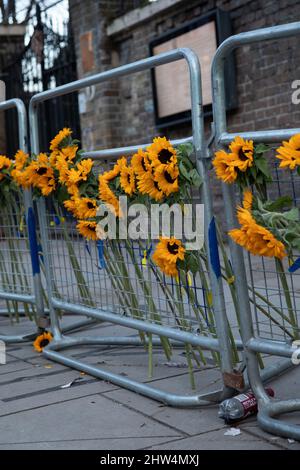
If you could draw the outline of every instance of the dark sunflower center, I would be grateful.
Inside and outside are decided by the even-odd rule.
[[[161,190],[159,187],[157,182],[155,181],[153,181],[154,186],[158,191],[162,191]]]
[[[96,227],[90,224],[88,226],[89,230],[93,231],[94,233],[96,231]]]
[[[170,184],[174,183],[176,179],[173,179],[170,174],[166,171],[165,170],[164,174],[166,181]]]
[[[46,347],[49,343],[49,340],[47,339],[43,339],[40,343],[40,347],[42,348]]]
[[[41,176],[47,173],[47,168],[45,167],[41,167],[37,170],[37,174]]]
[[[178,253],[179,245],[177,243],[173,243],[173,244],[168,243],[167,247],[169,252],[173,255],[177,254]]]
[[[147,170],[145,162],[145,158],[143,157],[141,160],[141,164],[144,171],[146,172]]]
[[[90,201],[88,201],[87,204],[88,209],[93,209],[94,208],[94,204]]]
[[[248,159],[248,158],[246,154],[244,152],[242,147],[241,147],[238,154],[239,155],[239,159],[243,161],[249,160]]]
[[[164,164],[168,163],[170,162],[173,155],[168,149],[162,149],[158,154],[159,161]]]

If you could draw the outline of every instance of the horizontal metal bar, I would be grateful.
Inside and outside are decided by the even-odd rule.
[[[108,80],[146,70],[161,65],[176,61],[176,60],[185,59],[190,64],[192,64],[194,60],[194,56],[197,57],[193,50],[186,48],[180,48],[153,56],[128,64],[123,65],[94,75],[77,80],[43,92],[37,94],[33,96],[30,103],[30,107],[36,106],[37,104],[56,97],[77,91],[83,88],[102,83]]]
[[[34,340],[38,334],[38,331],[35,333],[20,335],[1,335],[0,333],[0,340],[5,342],[5,344],[9,344],[22,343]]]
[[[278,356],[291,358],[293,353],[295,349],[292,345],[288,345],[287,343],[269,340],[258,338],[251,338],[247,343],[247,348],[252,351],[274,355],[278,355]]]
[[[215,134],[217,143],[221,143],[220,136],[225,134],[229,136],[226,130],[225,90],[224,83],[224,69],[226,57],[235,49],[241,46],[264,41],[290,37],[300,34],[300,21],[292,23],[269,27],[241,33],[231,36],[221,43],[216,52],[213,59],[211,71],[213,96],[213,110]],[[282,140],[292,133],[295,129],[288,129],[284,135],[285,130],[281,131],[283,134],[278,131],[271,131],[277,133],[278,140]],[[255,133],[258,141],[265,135],[254,132],[248,134],[248,138],[254,138]],[[236,135],[240,135],[240,133],[231,134],[229,141],[221,140],[226,145]],[[266,138],[270,137],[266,131]]]
[[[29,295],[13,293],[4,292],[0,291],[0,299],[15,301],[19,302],[23,302],[33,304],[35,303],[35,298],[33,295]]]
[[[151,144],[150,143],[146,144],[142,144],[137,146],[132,146],[116,148],[107,149],[91,151],[85,152],[81,154],[85,158],[91,158],[95,160],[108,160],[117,158],[123,156],[131,155],[137,152],[140,148],[145,149]],[[193,143],[193,137],[186,137],[188,138],[177,139],[171,141],[172,145],[177,146],[181,144]]]
[[[163,403],[170,406],[184,407],[207,406],[222,400],[223,396],[223,391],[221,390],[212,392],[202,395],[196,395],[190,396],[173,394],[154,388],[153,386],[135,381],[121,375],[115,374],[77,360],[66,356],[56,351],[59,347],[59,343],[55,344],[54,342],[44,349],[43,354],[46,358],[63,364],[69,367],[79,370],[103,380],[110,382],[127,389]],[[77,341],[73,341],[74,345]]]
[[[282,129],[272,130],[256,131],[244,132],[228,133],[226,132],[221,134],[219,138],[217,144],[221,144],[228,145],[237,135],[243,138],[248,140],[252,140],[257,143],[259,142],[270,143],[275,143],[290,139],[294,135],[300,132],[300,128],[295,128],[291,129]]]
[[[109,336],[99,337],[84,337],[80,336],[80,338],[75,338],[76,345],[111,345],[109,346],[116,345],[139,346],[144,346],[145,343],[148,344],[147,338],[145,338],[145,342],[142,342],[138,336],[127,336],[121,337],[117,336],[107,337]],[[71,338],[65,337],[59,342],[59,349],[63,349],[65,347],[70,347],[70,341],[74,341]],[[169,341],[173,347],[182,347],[182,341]],[[161,340],[158,338],[153,338],[152,341],[153,346],[161,346]],[[243,345],[241,341],[237,339],[236,346],[239,351],[243,351]],[[67,332],[63,328],[63,333]],[[203,346],[202,348],[204,351],[205,349]]]
[[[220,350],[219,342],[217,339],[198,335],[186,332],[181,330],[177,330],[167,327],[148,322],[122,316],[103,310],[72,304],[53,298],[52,301],[53,308],[69,311],[75,314],[85,315],[115,324],[135,329],[135,330],[147,332],[155,334],[159,336],[164,336],[173,339],[182,343],[188,343],[195,346],[200,346],[206,349],[216,351]]]
[[[0,110],[6,110],[14,108],[16,108],[18,113],[23,116],[26,115],[26,111],[24,103],[20,99],[16,98],[1,102],[0,105]]]
[[[213,62],[213,66],[222,59],[223,59],[234,49],[240,46],[244,45],[263,41],[268,40],[274,40],[282,38],[286,38],[300,34],[300,21],[291,23],[265,28],[258,29],[233,35],[226,39],[218,48],[214,57]]]
[[[300,411],[300,399],[289,399],[291,400],[277,401],[272,401],[270,400],[268,404],[261,407],[257,417],[259,425],[266,431],[276,435],[300,441],[300,426],[295,424],[291,422],[285,422],[281,419],[275,419],[274,417],[282,414]]]

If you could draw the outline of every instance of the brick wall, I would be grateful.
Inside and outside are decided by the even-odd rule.
[[[168,4],[168,8],[140,23],[125,29],[114,27],[131,20],[134,15],[144,16],[145,8],[131,12],[131,17],[126,16],[116,20],[116,16],[120,8],[120,1],[70,0],[70,5],[78,62],[79,76],[83,76],[140,59],[149,56],[149,42],[164,33],[212,10],[217,7],[230,12],[233,34],[279,24],[300,20],[300,0],[160,0],[155,3]],[[284,127],[298,127],[300,120],[300,105],[291,104],[292,81],[300,78],[300,56],[299,37],[284,40],[243,47],[235,52],[238,105],[236,109],[228,113],[228,128],[233,132]],[[83,146],[88,149],[120,146],[148,142],[155,135],[164,134],[172,138],[181,137],[191,134],[190,124],[167,128],[161,132],[155,127],[150,73],[148,71],[114,81],[96,88],[95,96],[87,105],[87,112],[81,115]],[[82,71],[82,54],[80,50],[80,38],[87,32],[91,32],[94,55],[93,67],[87,74]],[[215,182],[215,202],[218,209],[223,205],[219,187]],[[209,118],[206,123],[207,133],[209,129]]]
[[[233,33],[237,33],[277,24],[300,20],[300,0],[200,0],[179,1],[157,0],[173,5],[147,21],[112,35],[107,36],[107,26],[112,24],[121,5],[127,2],[99,0],[88,0],[84,2],[77,0],[70,0],[70,5],[78,62],[79,77],[149,56],[149,42],[156,37],[190,20],[200,16],[217,7],[230,11]],[[228,115],[229,126],[232,131],[237,131],[279,127],[296,126],[300,116],[300,105],[296,106],[291,101],[291,84],[293,80],[300,79],[300,50],[297,37],[277,42],[266,43],[240,49],[236,53],[236,68],[238,103],[238,108]],[[87,104],[87,111],[82,117],[83,136],[90,134],[89,147],[93,145],[97,147],[123,145],[146,141],[158,133],[154,123],[152,93],[150,73],[144,72],[96,87],[96,94],[92,101]],[[94,66],[87,74],[82,71],[82,52],[80,48],[80,37],[90,31],[92,36]],[[163,131],[169,136],[176,138],[191,132],[188,125],[178,128],[172,127]]]

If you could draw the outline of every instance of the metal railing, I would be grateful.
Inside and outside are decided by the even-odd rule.
[[[265,392],[259,372],[257,353],[262,353],[289,358],[290,365],[292,366],[291,356],[295,350],[292,345],[290,330],[283,322],[282,315],[276,316],[277,324],[266,321],[262,321],[258,311],[262,301],[261,292],[268,298],[267,309],[272,305],[284,315],[288,307],[285,303],[283,289],[279,287],[277,274],[271,261],[258,261],[249,256],[247,260],[247,271],[245,267],[245,261],[242,248],[230,240],[230,249],[234,274],[236,281],[236,288],[241,318],[241,334],[245,349],[249,381],[259,403],[258,421],[262,428],[272,433],[297,439],[300,439],[300,427],[277,420],[274,416],[300,409],[300,399],[294,399],[283,401],[270,398]],[[224,62],[229,53],[238,47],[263,41],[281,39],[300,34],[300,22],[252,31],[236,35],[229,38],[220,45],[215,55],[212,66],[213,107],[214,127],[215,132],[214,143],[215,148],[224,148],[237,135],[256,142],[277,143],[300,132],[300,128],[292,129],[243,132],[231,134],[227,132],[225,100],[224,73]],[[222,184],[225,212],[228,229],[236,227],[236,200],[234,189],[231,185]],[[288,179],[274,167],[274,186],[272,190],[281,196],[281,189],[288,190],[292,195],[295,203],[299,202],[299,192],[291,175]],[[292,274],[289,281],[292,292],[292,302],[298,322],[300,317],[299,304],[299,297],[296,291],[296,278]],[[252,292],[249,297],[248,285]],[[251,301],[254,306],[251,310]]]
[[[111,286],[105,285],[105,279],[90,260],[88,251],[82,246],[80,249],[80,240],[68,226],[71,238],[75,245],[81,269],[86,277],[85,287],[91,289],[93,304],[84,296],[78,299],[77,285],[74,290],[74,282],[59,232],[63,227],[57,227],[56,232],[50,231],[49,216],[46,211],[45,201],[41,199],[38,205],[39,220],[46,272],[50,314],[54,340],[44,351],[46,357],[153,398],[175,406],[193,406],[210,404],[232,394],[234,390],[224,384],[222,390],[204,395],[184,396],[163,392],[144,384],[81,362],[63,355],[59,350],[84,344],[141,344],[140,339],[124,337],[119,338],[71,337],[63,336],[56,310],[62,310],[76,314],[84,314],[96,319],[114,324],[126,326],[142,332],[164,337],[182,344],[188,344],[220,353],[221,374],[233,374],[231,343],[230,343],[221,276],[214,269],[210,256],[208,231],[213,221],[211,197],[207,174],[208,158],[204,134],[200,66],[198,58],[192,50],[183,48],[148,58],[73,82],[35,95],[31,100],[29,112],[32,152],[39,153],[39,136],[38,107],[40,103],[111,79],[141,71],[182,59],[186,60],[189,70],[192,107],[192,120],[193,136],[180,140],[180,143],[192,142],[195,150],[197,168],[203,180],[200,197],[205,206],[205,241],[208,253],[208,265],[216,334],[212,335],[202,334],[170,324],[169,313],[165,310],[166,324],[159,324],[147,317],[142,319],[133,314],[131,318],[122,314],[118,305],[113,305],[111,295]],[[133,152],[137,147],[120,148],[90,152],[84,155],[97,159],[112,160],[119,156]],[[97,284],[103,295],[98,298],[93,297]],[[58,253],[57,260],[61,260],[63,267],[57,265],[54,260]],[[130,279],[133,262],[127,266]],[[60,286],[58,292],[55,286]],[[82,293],[82,284],[79,289]]]
[[[39,318],[43,316],[44,309],[41,276],[40,271],[38,248],[35,220],[32,199],[30,191],[25,190],[19,201],[15,201],[15,206],[24,205],[25,217],[26,222],[23,226],[21,235],[19,215],[16,210],[11,207],[1,209],[6,211],[6,217],[2,219],[1,228],[2,234],[0,239],[1,251],[1,267],[0,298],[8,304],[12,302],[27,304],[31,305],[35,310],[33,314],[37,323]],[[10,109],[16,109],[18,121],[19,148],[26,153],[28,149],[27,126],[27,113],[23,102],[19,99],[11,99],[0,103],[0,110],[3,111]],[[37,333],[37,328],[33,327],[36,331],[28,334],[16,335],[6,335],[0,334],[0,339],[8,343],[14,343],[27,341],[35,337]],[[0,314],[10,314],[4,309],[2,309]],[[18,309],[19,314],[25,312]]]

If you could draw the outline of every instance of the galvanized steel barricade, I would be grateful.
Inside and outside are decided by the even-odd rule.
[[[123,315],[120,306],[114,297],[111,285],[94,264],[97,254],[96,247],[91,247],[87,250],[77,242],[73,231],[69,237],[76,247],[76,253],[79,257],[80,267],[86,275],[87,282],[84,286],[84,296],[80,285],[80,300],[78,296],[78,285],[74,289],[74,281],[61,244],[60,227],[55,231],[50,225],[51,214],[46,213],[45,201],[41,199],[38,205],[39,220],[46,272],[51,321],[55,340],[43,351],[46,357],[153,398],[175,406],[193,406],[210,404],[232,394],[233,390],[225,385],[222,390],[203,395],[183,396],[164,392],[120,375],[114,374],[66,356],[58,351],[62,349],[79,345],[123,344],[142,345],[140,338],[116,337],[63,337],[56,311],[62,310],[76,314],[86,315],[99,320],[135,329],[142,333],[165,337],[182,344],[186,343],[193,346],[220,352],[221,373],[233,374],[232,354],[225,308],[222,280],[216,273],[212,266],[211,255],[208,249],[208,262],[216,331],[216,335],[198,334],[193,328],[192,322],[186,330],[177,326],[168,318],[169,313],[164,311],[166,324],[159,324],[150,316],[142,319],[135,315],[131,318]],[[192,50],[183,48],[175,50],[126,65],[37,94],[31,100],[29,113],[32,150],[36,155],[39,151],[38,124],[37,112],[39,103],[112,79],[148,69],[182,59],[186,61],[189,70],[191,91],[193,136],[173,143],[193,142],[198,170],[202,177],[201,198],[205,205],[205,244],[209,248],[209,238],[208,231],[213,221],[211,198],[207,174],[209,163],[204,137],[200,66],[197,56]],[[91,157],[111,159],[133,152],[137,147],[111,149],[91,153]],[[92,297],[86,295],[86,286],[91,290]],[[101,291],[101,299],[97,298],[97,289]],[[132,304],[132,311],[137,307]]]
[[[246,354],[249,382],[259,402],[258,421],[262,428],[272,433],[293,438],[300,439],[300,426],[289,424],[275,419],[274,416],[284,413],[300,410],[300,399],[282,401],[270,399],[264,389],[259,373],[257,353],[262,353],[289,358],[289,365],[293,366],[291,359],[295,349],[292,343],[292,336],[291,326],[284,322],[281,315],[276,315],[276,308],[283,313],[291,307],[285,303],[283,289],[278,282],[278,276],[271,262],[262,260],[258,265],[257,257],[253,260],[249,255],[247,262],[247,272],[245,266],[243,251],[239,246],[231,241],[230,249],[238,299],[240,307],[241,325],[241,332]],[[300,133],[300,129],[292,129],[227,133],[226,118],[224,78],[224,63],[227,56],[237,47],[263,41],[285,38],[300,34],[300,22],[289,24],[257,30],[236,35],[229,38],[220,45],[215,55],[212,68],[213,108],[215,139],[214,146],[218,149],[227,146],[237,134],[246,139],[252,139],[256,142],[277,143],[289,138],[296,133]],[[233,185],[222,184],[226,218],[229,229],[236,227],[236,203]],[[295,203],[299,200],[299,178],[291,176],[287,179],[275,169],[275,177],[274,181],[278,194],[283,189],[288,190]],[[291,302],[299,325],[300,311],[296,280],[293,273],[290,278],[289,283],[293,291]],[[272,315],[276,322],[262,320],[260,309],[263,305],[261,295],[263,291],[268,297],[268,306],[273,305]],[[252,292],[249,298],[248,283]],[[299,326],[296,332],[299,338]],[[254,307],[252,312],[250,301]]]
[[[0,314],[10,315],[10,302],[28,304],[32,309],[31,314],[34,320],[38,323],[39,319],[43,316],[44,311],[42,287],[39,262],[38,245],[37,240],[35,218],[31,195],[30,191],[24,191],[24,201],[16,201],[16,206],[24,204],[24,214],[21,215],[21,221],[19,212],[8,207],[8,213],[6,219],[2,218],[2,233],[0,239],[1,260],[0,291],[0,299],[4,300],[7,304],[7,309],[2,308]],[[0,110],[3,111],[10,109],[15,109],[17,113],[19,138],[19,148],[25,152],[28,150],[27,127],[27,113],[23,102],[19,99],[12,99],[7,101],[0,103]],[[31,340],[37,335],[37,328],[35,328],[36,332],[32,332],[24,335],[6,335],[0,334],[0,339],[8,343],[16,343]],[[18,309],[18,312],[24,314],[26,311]],[[23,218],[27,219],[25,224]]]

